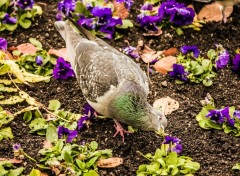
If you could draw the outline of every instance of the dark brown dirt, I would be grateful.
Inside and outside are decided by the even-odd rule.
[[[240,172],[234,172],[230,169],[236,162],[240,162],[240,139],[232,135],[225,134],[221,131],[211,130],[204,130],[199,127],[195,119],[195,115],[199,112],[201,108],[200,102],[208,92],[213,96],[218,107],[230,105],[237,107],[240,103],[240,81],[238,76],[232,73],[229,67],[221,71],[211,87],[205,87],[200,84],[191,84],[177,85],[167,77],[155,72],[150,75],[152,82],[150,88],[149,103],[160,97],[169,96],[179,101],[180,107],[177,111],[168,116],[168,123],[167,132],[181,139],[184,149],[182,155],[189,156],[201,164],[201,170],[195,175],[208,176],[221,176],[240,175]],[[107,41],[118,49],[126,46],[125,39],[129,41],[131,45],[136,46],[139,39],[143,39],[146,42],[152,41],[151,48],[157,50],[161,50],[173,47],[179,47],[183,45],[198,45],[203,54],[216,44],[222,44],[233,56],[234,52],[240,45],[240,17],[239,8],[234,7],[234,11],[230,19],[227,24],[213,23],[206,24],[199,32],[194,31],[190,29],[186,30],[184,35],[178,36],[173,29],[165,29],[160,37],[145,37],[142,35],[143,31],[138,28],[134,28],[126,32],[124,38],[118,41]],[[139,165],[147,161],[135,151],[140,151],[144,153],[153,152],[161,145],[162,139],[153,132],[137,132],[126,137],[124,144],[119,136],[113,139],[114,129],[112,119],[93,119],[89,129],[84,129],[79,137],[79,141],[89,141],[96,140],[99,144],[100,148],[109,148],[113,150],[114,156],[124,157],[124,163],[120,166],[113,169],[100,169],[99,174],[106,176],[134,176]],[[64,47],[64,43],[55,29],[53,24],[55,20],[56,8],[56,2],[49,2],[45,0],[39,1],[47,4],[41,4],[45,13],[41,18],[37,18],[33,25],[27,30],[19,29],[12,33],[6,32],[1,32],[0,36],[6,38],[9,42],[9,46],[16,45],[27,42],[29,37],[34,37],[41,41],[46,49],[51,48],[59,48]],[[25,86],[20,87],[46,106],[49,100],[54,99],[58,99],[66,110],[70,110],[74,112],[79,112],[85,101],[75,79],[64,81],[59,81],[52,79],[50,83],[38,83],[31,87]],[[0,157],[12,157],[12,144],[17,142],[21,144],[25,152],[34,158],[39,159],[38,151],[42,148],[43,137],[28,134],[28,126],[24,124],[20,116],[10,124],[14,134],[14,140],[1,140],[0,147]],[[142,1],[138,1],[132,10],[131,18],[135,19]],[[34,165],[30,160],[26,160],[25,165],[27,169],[25,173],[28,173]],[[7,109],[11,111],[16,111],[20,106],[13,106]],[[162,87],[161,82],[165,80],[168,82],[167,87]],[[146,65],[142,64],[142,68],[146,68]]]

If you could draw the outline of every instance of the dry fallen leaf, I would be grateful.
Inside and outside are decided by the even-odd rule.
[[[157,32],[151,31],[150,31],[147,33],[143,33],[144,36],[159,36],[163,33],[161,29],[160,28]]]
[[[178,52],[177,48],[173,47],[168,49],[164,51],[163,50],[163,55],[168,56],[174,56],[178,54]]]
[[[207,22],[215,21],[217,22],[221,22],[223,19],[222,13],[218,3],[216,2],[209,4],[204,6],[198,14],[198,19],[201,20],[205,20]],[[228,8],[227,6],[224,12],[226,17],[229,17],[231,14],[233,10],[233,7],[232,6],[228,6]]]
[[[64,60],[69,61],[68,59],[67,52],[66,48],[62,48],[58,50],[54,49],[50,49],[48,52],[49,55],[56,55],[56,56],[64,58]]]
[[[123,163],[123,159],[118,157],[113,157],[115,158],[101,159],[97,162],[97,166],[101,168],[113,168],[122,164]]]
[[[37,49],[33,44],[29,43],[23,43],[25,44],[21,44],[16,47],[22,54],[35,54],[37,50]]]
[[[154,109],[160,111],[166,115],[172,114],[171,113],[179,108],[179,103],[175,100],[167,96],[168,97],[161,98],[154,101],[153,106]]]
[[[167,72],[171,70],[173,66],[173,64],[175,64],[177,60],[178,59],[174,56],[168,56],[166,57],[165,57],[156,62],[153,66],[157,71],[163,74],[167,74]]]
[[[125,19],[127,18],[129,14],[128,10],[125,6],[125,3],[124,2],[118,3],[115,1],[113,2],[114,8],[113,16],[117,16],[121,18],[121,19]]]
[[[8,161],[13,164],[15,164],[22,163],[22,160],[14,159],[16,158],[11,159],[5,158],[0,158],[0,161]]]

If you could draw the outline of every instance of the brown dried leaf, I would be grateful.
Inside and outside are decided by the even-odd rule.
[[[52,166],[51,169],[56,175],[58,175],[62,172],[56,167]]]
[[[14,159],[16,158],[11,159],[7,158],[0,158],[0,161],[8,161],[13,164],[17,164],[22,163],[22,160]]]
[[[218,2],[215,2],[204,6],[198,14],[198,18],[199,20],[203,20],[203,19],[207,22],[215,21],[217,22],[221,22],[223,20],[223,16]],[[233,10],[233,6],[227,6],[224,12],[226,18],[230,16]]]
[[[23,54],[35,54],[37,50],[37,49],[33,44],[29,43],[23,43],[25,44],[21,44],[17,46],[17,49]]]
[[[179,103],[175,100],[167,96],[168,97],[165,97],[155,100],[153,104],[153,108],[156,110],[160,111],[166,115],[172,114],[171,113],[179,108]]]
[[[125,7],[125,3],[124,2],[120,3],[118,3],[115,1],[113,2],[114,8],[113,16],[117,16],[121,18],[122,19],[126,19],[129,15],[128,9]]]
[[[147,33],[143,33],[144,36],[159,36],[163,33],[161,29],[160,28],[157,32],[151,31],[150,31]]]
[[[163,55],[168,56],[175,56],[179,53],[178,52],[177,48],[173,47],[174,48],[170,48],[164,51],[163,50]]]
[[[59,57],[63,57],[65,59],[63,60],[70,61],[68,59],[67,52],[66,48],[62,48],[58,50],[54,49],[50,49],[48,52],[49,55],[54,55]]]
[[[123,163],[123,159],[118,157],[115,157],[106,159],[101,159],[97,162],[97,166],[101,168],[113,168],[118,166],[122,164]]]
[[[178,59],[174,56],[168,56],[164,58],[163,58],[156,62],[153,66],[157,71],[163,74],[167,74],[167,72],[171,70],[173,66],[173,64],[175,64],[177,60]]]

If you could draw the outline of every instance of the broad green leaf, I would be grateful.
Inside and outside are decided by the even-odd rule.
[[[211,61],[207,59],[203,59],[201,64],[202,64],[203,69],[206,71],[209,71],[207,70],[212,69],[210,68],[211,62]]]
[[[65,151],[63,157],[64,155],[64,160],[68,163],[73,163],[73,158],[69,153],[68,151]]]
[[[240,170],[240,163],[236,163],[232,168],[234,170]]]
[[[99,174],[94,170],[89,170],[88,172],[83,174],[83,176],[99,176]]]
[[[133,27],[133,25],[132,21],[124,19],[123,21],[122,19],[122,24],[120,27],[119,25],[115,27],[122,29],[125,29]]]
[[[213,83],[214,82],[210,79],[204,79],[203,82],[203,84],[207,87],[211,86]]]
[[[210,127],[215,129],[220,130],[222,129],[221,125],[216,123],[211,120],[207,119],[206,122],[206,124]]]
[[[0,7],[4,6],[2,5],[7,5],[8,7],[9,2],[10,4],[9,0],[1,0],[0,3]]]
[[[31,21],[28,19],[32,17],[32,14],[30,12],[26,12],[28,13],[25,13],[21,15],[19,20],[19,24],[25,29],[29,28],[31,25]]]
[[[179,170],[176,165],[172,170],[171,173],[171,175],[177,175],[179,172]]]
[[[216,50],[210,49],[207,54],[208,58],[212,60],[217,56],[217,53],[214,51]]]
[[[30,43],[31,43],[39,49],[42,49],[42,45],[41,42],[34,38],[29,38]]]
[[[31,171],[31,172],[29,176],[41,176],[41,171],[38,170],[33,168]]]
[[[0,130],[0,141],[3,139],[8,139],[6,138],[12,139],[13,137],[12,131],[10,127],[7,127]]]
[[[184,34],[183,30],[179,27],[175,29],[176,33],[179,35],[183,35]]]
[[[0,75],[2,75],[6,74],[9,70],[10,69],[8,65],[7,64],[3,64],[0,68]]]
[[[30,124],[29,123],[29,128],[32,130],[29,132],[33,132],[46,129],[47,127],[47,123],[45,119],[41,118],[37,118],[33,120],[32,120]]]
[[[18,96],[11,96],[10,98],[3,100],[0,101],[0,105],[12,105],[23,102],[25,99],[22,98]]]
[[[81,4],[83,3],[79,1],[76,2],[75,13],[83,14],[82,15],[86,16],[90,15],[89,11],[87,10],[85,5]]]
[[[92,158],[86,163],[86,167],[89,168],[95,163],[96,163],[96,162],[98,158],[99,157],[94,157]]]
[[[196,171],[200,169],[200,164],[196,162],[191,162],[193,161],[185,163],[184,167],[188,169],[190,169]]]
[[[32,112],[31,111],[27,111],[26,113],[25,111],[23,118],[24,122],[28,123],[29,122],[31,121],[32,117]]]
[[[8,171],[4,169],[4,168],[1,164],[0,167],[0,176],[4,176],[9,173],[8,172]],[[1,139],[0,138],[0,140],[1,140]]]
[[[34,5],[33,8],[34,14],[33,12],[34,17],[36,15],[42,15],[43,11],[41,7],[37,5]]]
[[[96,141],[92,141],[90,144],[91,149],[94,151],[98,148],[98,143]]]
[[[13,31],[18,27],[18,23],[14,24],[6,24],[6,29],[9,31]]]
[[[152,174],[158,170],[159,170],[160,164],[156,162],[152,163],[150,165],[146,165],[146,169],[149,174]]]
[[[0,87],[0,92],[18,92],[18,89],[17,88],[7,87]]]
[[[169,165],[177,165],[178,160],[177,157],[177,153],[175,152],[170,152],[168,156],[166,158],[166,164]]]
[[[8,176],[20,176],[24,170],[24,167],[20,167],[16,169],[11,169],[9,172]]]
[[[14,118],[12,114],[6,111],[0,111],[0,127],[3,125],[5,125],[12,121]]]
[[[53,124],[49,124],[51,125],[48,125],[46,132],[46,137],[47,141],[49,141],[51,143],[57,140],[58,138],[57,129]]]
[[[84,170],[86,167],[86,163],[78,159],[76,159],[77,166],[82,170]]]
[[[48,109],[53,110],[54,111],[59,109],[61,105],[61,103],[57,100],[50,100],[49,103]]]

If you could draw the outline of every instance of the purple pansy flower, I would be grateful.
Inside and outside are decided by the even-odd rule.
[[[83,111],[84,114],[90,117],[90,118],[94,116],[94,113],[95,111],[87,102],[83,107],[84,110]]]
[[[7,49],[7,40],[4,38],[0,38],[0,50],[6,51]]]
[[[182,145],[183,144],[176,144],[176,146],[172,148],[172,152],[173,151],[177,153],[181,153],[183,148]]]
[[[25,10],[26,9],[32,9],[32,8],[34,4],[34,0],[17,0],[17,5],[20,7]]]
[[[147,30],[154,31],[158,31],[158,26],[157,28],[156,23],[159,21],[160,17],[158,16],[150,16],[142,14],[141,14],[137,16],[137,23],[139,23],[141,27],[145,28]]]
[[[224,50],[220,52],[216,61],[216,68],[219,69],[225,68],[227,66],[230,56],[227,50],[224,49]]]
[[[163,20],[165,18],[170,18],[169,20],[174,24],[178,25],[179,26],[187,25],[192,23],[194,18],[195,14],[194,10],[192,8],[188,8],[183,4],[178,3],[174,0],[167,0],[167,1],[162,3],[158,11],[158,15],[160,18],[160,20]]]
[[[60,56],[57,60],[57,62],[54,69],[53,70],[53,75],[55,79],[58,79],[65,80],[71,77],[75,77],[73,76],[75,75],[73,69],[72,71],[71,65],[67,62],[61,57]]]
[[[197,58],[199,56],[200,52],[198,48],[199,47],[192,45],[194,46],[182,46],[180,49],[183,54],[186,54],[190,52],[193,52],[194,57]]]
[[[84,123],[85,121],[90,119],[91,118],[87,115],[83,116],[78,120],[77,125],[77,129],[80,130],[84,125]]]
[[[152,4],[148,2],[147,2],[141,7],[141,11],[142,10],[152,11],[153,7],[153,4]]]
[[[115,31],[115,26],[118,25],[122,25],[122,21],[121,18],[116,19],[114,18],[113,18],[109,20],[107,24],[103,25],[100,29],[101,32],[109,34],[107,38],[112,39],[113,35]]]
[[[128,55],[133,58],[139,58],[140,57],[138,53],[137,48],[131,46],[127,46],[129,47],[125,47],[123,50],[123,54],[124,53]]]
[[[41,56],[37,56],[35,60],[36,64],[38,65],[42,65],[43,63],[43,58]]]
[[[17,143],[13,145],[13,149],[15,152],[20,150],[21,149],[21,145],[18,143]]]
[[[66,135],[67,137],[66,143],[67,142],[72,142],[73,139],[77,136],[78,132],[75,130],[69,130],[69,129],[62,126],[59,126],[58,129],[58,137],[59,139],[62,138],[63,135]]]
[[[112,19],[112,13],[111,8],[104,7],[96,6],[98,7],[94,7],[91,12],[95,17],[99,17],[98,18],[97,24],[99,25],[103,25],[107,24],[108,20]]]
[[[66,15],[69,16],[71,16],[71,11],[72,13],[75,9],[76,4],[75,0],[63,0],[59,2],[58,5],[58,11],[60,11]]]
[[[58,12],[55,17],[56,17],[57,21],[58,21],[62,20],[63,16],[62,17],[62,12]]]
[[[86,28],[87,29],[94,29],[95,27],[95,25],[93,23],[93,19],[89,18],[84,17],[86,16],[81,16],[77,22],[78,24]]]
[[[240,110],[235,110],[233,116],[238,117],[236,118],[240,119]]]
[[[3,18],[2,23],[9,24],[16,24],[17,20],[17,18],[16,17],[12,17],[7,13],[6,13]]]
[[[238,73],[240,73],[240,54],[236,54],[232,61],[232,68],[233,72]]]
[[[179,138],[171,136],[165,136],[165,140],[164,140],[163,144],[169,144],[170,146],[169,151],[173,151],[177,153],[180,153],[182,150],[182,145],[180,143],[181,140]]]
[[[179,143],[181,140],[179,138],[171,136],[165,136],[165,141],[162,143],[167,144],[172,144]]]
[[[86,8],[89,12],[90,11],[94,8],[93,7],[92,3],[88,2],[87,1]]]
[[[185,73],[184,67],[180,64],[173,64],[173,71],[170,71],[169,74],[170,76],[176,78],[174,79],[178,79],[185,82],[186,80],[187,82],[187,77],[188,73],[186,71]]]
[[[214,121],[216,123],[222,124],[224,121],[226,116],[227,119],[230,119],[229,111],[229,107],[227,107],[222,109],[216,110],[210,110],[206,116],[206,117],[210,118],[210,120]]]

